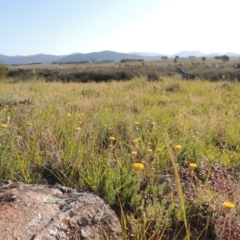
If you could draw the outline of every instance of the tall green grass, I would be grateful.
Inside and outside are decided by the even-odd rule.
[[[123,238],[128,239],[207,239],[208,229],[213,228],[212,219],[213,213],[222,208],[222,203],[227,200],[235,201],[238,196],[230,200],[225,190],[219,196],[207,182],[188,168],[188,163],[196,163],[199,169],[210,170],[215,167],[234,169],[240,164],[240,124],[239,83],[234,83],[199,81],[184,81],[169,78],[161,82],[147,82],[142,77],[131,81],[119,82],[75,84],[49,83],[32,81],[13,84],[1,83],[0,98],[11,99],[17,96],[27,99],[33,99],[34,105],[1,106],[0,113],[0,181],[22,181],[28,183],[57,183],[84,190],[93,191],[111,205],[119,216],[123,229]],[[142,163],[145,169],[137,171],[132,168],[133,163]],[[191,199],[192,195],[185,190],[184,185],[188,184],[197,198]],[[189,178],[187,184],[182,175],[182,171],[186,171]],[[199,219],[203,220],[201,228],[195,232]],[[182,149],[174,149],[175,145],[180,145]],[[154,91],[153,85],[162,91]],[[204,218],[199,216],[204,212]],[[238,219],[234,218],[237,224]]]

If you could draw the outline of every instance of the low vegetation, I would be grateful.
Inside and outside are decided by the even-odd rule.
[[[217,81],[225,79],[232,81],[240,81],[239,61],[238,59],[226,61],[202,58],[205,60],[199,59],[195,59],[192,55],[190,59],[181,59],[178,57],[176,63],[172,59],[160,61],[131,61],[119,63],[119,62],[98,63],[94,62],[69,64],[34,64],[18,66],[10,66],[8,74],[8,78],[11,78],[13,82],[22,81],[33,77],[49,82],[57,81],[64,82],[88,82],[92,81],[96,82],[109,81],[113,79],[117,81],[124,80],[128,80],[140,77],[146,77],[153,81],[163,77],[168,77],[176,75],[176,69],[180,68],[196,76],[200,79],[205,79],[211,81]]]
[[[3,64],[0,63],[0,80],[5,79],[8,74],[9,69],[7,65]]]
[[[1,182],[12,181],[19,181],[28,183],[51,184],[57,183],[82,190],[91,191],[103,198],[117,213],[121,221],[124,239],[181,239],[228,239],[235,240],[240,239],[239,223],[240,224],[238,200],[240,196],[239,180],[240,146],[240,109],[239,98],[240,86],[238,81],[224,81],[212,82],[204,80],[184,81],[178,78],[165,77],[160,81],[148,82],[146,77],[139,77],[129,81],[120,81],[77,83],[46,82],[35,79],[11,84],[9,79],[1,83],[0,132],[0,174]]]

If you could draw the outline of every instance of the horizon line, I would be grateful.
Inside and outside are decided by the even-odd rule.
[[[75,52],[67,54],[60,54],[42,53],[30,54],[22,55],[16,54],[18,55],[11,55],[1,54],[0,52],[0,55],[10,57],[25,57],[29,56],[29,57],[37,55],[43,55],[62,56],[67,56],[77,54],[89,54],[93,53],[110,52],[114,52],[119,53],[140,55],[141,54],[157,54],[160,56],[171,56],[186,52],[197,52],[203,55],[218,54],[227,54],[232,53],[230,54],[240,55],[240,53],[232,52],[234,51],[222,52],[215,52],[205,53],[198,50],[183,50],[172,54],[166,53],[150,52],[138,51],[124,52],[113,50],[102,50],[100,51],[95,51],[83,53],[84,52]]]

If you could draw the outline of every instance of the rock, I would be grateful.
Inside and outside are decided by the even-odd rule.
[[[19,183],[12,183],[0,187],[0,239],[13,240],[54,240],[58,239],[65,240],[76,240],[74,239],[93,240],[112,239],[117,240],[122,239],[121,234],[121,227],[118,218],[114,212],[102,199],[95,195],[87,192],[80,192],[76,190],[58,185],[51,186],[43,185],[31,185]]]

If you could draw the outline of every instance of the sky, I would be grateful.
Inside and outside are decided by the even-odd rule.
[[[32,55],[41,53],[45,54],[64,55],[75,53],[87,53],[108,50],[127,53],[132,52],[143,52],[165,54],[174,54],[186,50],[192,51],[197,50],[206,54],[234,52],[240,55],[240,21],[239,14],[240,0],[0,0],[0,54],[12,56],[19,55]]]

